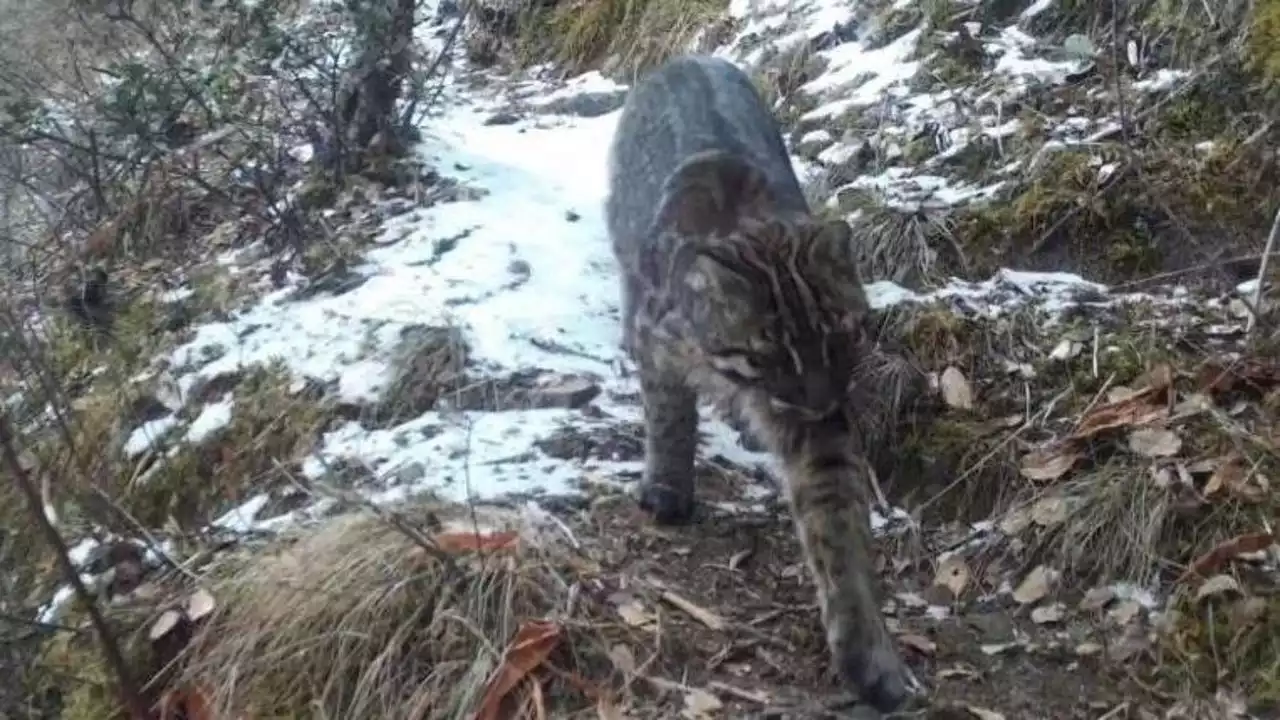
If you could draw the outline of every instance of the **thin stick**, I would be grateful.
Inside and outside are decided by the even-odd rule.
[[[1262,309],[1261,304],[1266,281],[1266,277],[1270,256],[1274,248],[1277,236],[1280,232],[1280,209],[1278,209],[1274,217],[1263,252],[1259,267],[1257,283],[1253,296],[1253,310],[1246,325],[1245,338],[1247,340],[1257,324],[1257,318]]]

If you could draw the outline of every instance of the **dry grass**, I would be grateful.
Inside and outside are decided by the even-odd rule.
[[[580,593],[589,565],[562,541],[527,542],[524,534],[519,548],[445,562],[430,546],[378,518],[344,515],[288,544],[221,568],[202,583],[220,603],[217,613],[190,646],[184,681],[206,688],[220,714],[247,710],[255,717],[378,718],[472,718],[511,638],[524,621],[550,620],[562,627],[562,641],[547,663],[558,670],[545,699],[554,717],[569,717],[593,704],[563,679],[572,672],[598,688],[612,684],[614,671],[605,651],[613,624],[593,615],[595,604]],[[411,526],[428,537],[443,523],[471,532],[467,512],[423,505],[413,510]]]
[[[923,209],[905,210],[878,203],[869,203],[851,223],[858,238],[859,269],[865,276],[915,286],[946,279],[944,269],[955,269],[964,274],[966,261],[953,236],[954,221],[948,213]]]
[[[629,82],[641,73],[671,56],[692,49],[690,44],[718,18],[724,14],[728,4],[725,0],[577,0],[527,14],[521,23],[521,54],[526,62],[552,60],[571,72],[579,72],[609,60],[609,73]]]
[[[915,469],[915,496],[905,507],[929,519],[930,530],[951,519],[969,523],[990,519],[1000,531],[993,542],[970,552],[969,563],[992,567],[1017,581],[1034,565],[1045,565],[1063,573],[1058,595],[1077,597],[1089,589],[1119,581],[1154,590],[1177,610],[1155,649],[1154,661],[1140,670],[1166,701],[1225,690],[1259,703],[1280,701],[1280,666],[1274,661],[1277,585],[1273,572],[1228,553],[1191,577],[1184,574],[1239,538],[1272,531],[1280,506],[1272,480],[1280,474],[1280,430],[1275,409],[1280,401],[1280,369],[1266,350],[1245,348],[1227,337],[1206,335],[1206,327],[1244,323],[1226,318],[1224,309],[1135,307],[1090,313],[1090,326],[1067,322],[1051,328],[1028,311],[993,320],[961,318],[932,307],[905,311],[892,323],[927,371],[937,373],[950,366],[962,371],[977,399],[973,410],[943,407],[907,437],[897,462]],[[1214,600],[1195,599],[1204,576],[1222,573],[1236,578],[1236,591]],[[1028,477],[1022,470],[1049,465],[1031,461],[1038,454],[1063,457],[1072,446],[1078,458],[1053,477]],[[1166,434],[1177,442],[1159,451],[1139,450],[1134,435],[1141,431]],[[1078,355],[1058,360],[1047,357],[1064,337],[1084,337]],[[1150,393],[1134,420],[1123,412],[1128,392]],[[1069,446],[1063,440],[1108,417],[1119,419]],[[1230,368],[1230,385],[1209,382],[1220,367]],[[947,471],[938,480],[919,468],[940,467]],[[1009,371],[1021,364],[1030,375]]]

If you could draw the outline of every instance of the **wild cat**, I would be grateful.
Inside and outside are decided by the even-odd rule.
[[[622,279],[623,346],[639,369],[647,440],[640,504],[661,524],[688,523],[694,506],[694,466],[699,396],[734,409],[782,463],[790,507],[818,595],[832,661],[841,676],[882,712],[901,706],[915,684],[880,613],[870,554],[868,467],[852,430],[858,408],[848,400],[858,366],[875,342],[866,323],[868,304],[855,267],[851,231],[846,222],[815,219],[804,198],[776,122],[747,76],[729,61],[689,55],[668,61],[632,87],[610,148],[606,221]]]

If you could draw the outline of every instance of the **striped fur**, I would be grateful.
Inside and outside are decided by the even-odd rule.
[[[746,420],[756,436],[781,460],[794,521],[817,592],[833,664],[841,676],[882,712],[900,706],[915,683],[881,617],[874,581],[868,495],[870,468],[858,446],[858,408],[852,404],[858,379],[884,363],[874,346],[866,299],[857,274],[850,230],[844,222],[814,219],[804,203],[773,121],[739,70],[717,59],[690,58],[674,61],[633,88],[611,149],[607,223],[622,276],[624,345],[639,368],[646,423],[646,467],[641,502],[662,524],[688,522],[694,510],[694,458],[697,442],[696,402],[701,397]]]

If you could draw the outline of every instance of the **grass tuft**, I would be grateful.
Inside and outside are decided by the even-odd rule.
[[[535,540],[523,532],[518,548],[446,562],[390,523],[367,516],[342,516],[274,551],[221,569],[203,583],[219,602],[218,611],[189,647],[183,682],[206,688],[220,718],[247,711],[256,717],[413,718],[435,719],[472,717],[509,641],[525,620],[555,620],[563,630],[563,640],[549,662],[560,671],[549,681],[560,685],[571,672],[602,689],[613,685],[614,671],[605,638],[626,635],[617,625],[596,615],[593,603],[584,601],[564,615],[584,570],[583,561],[557,542]],[[434,536],[434,529],[456,525],[459,532],[474,532],[467,510],[417,505],[411,512],[411,526]],[[549,711],[560,718],[591,705],[580,691],[545,692]]]

